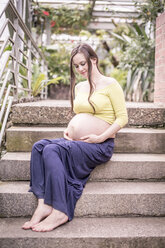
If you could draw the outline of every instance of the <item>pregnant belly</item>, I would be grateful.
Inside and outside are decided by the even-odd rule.
[[[80,113],[80,114],[75,115],[69,123],[67,128],[68,134],[68,136],[74,140],[78,140],[83,136],[90,134],[94,134],[99,135],[105,131],[110,125],[111,124],[109,124],[103,120],[96,117],[92,115],[84,113]]]

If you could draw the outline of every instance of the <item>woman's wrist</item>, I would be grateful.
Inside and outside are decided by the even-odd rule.
[[[98,136],[99,143],[101,143],[105,141],[107,139],[105,135],[103,134],[102,134]]]
[[[105,141],[106,140],[110,138],[115,138],[115,134],[113,134],[109,135],[111,134],[107,135],[103,133],[104,134],[99,135],[99,137],[100,143]]]

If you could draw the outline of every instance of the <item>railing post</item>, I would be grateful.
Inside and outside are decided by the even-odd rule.
[[[46,45],[50,45],[51,43],[51,32],[50,21],[47,17],[46,20]]]
[[[31,86],[32,74],[32,58],[31,55],[32,57],[31,51],[32,47],[31,40],[28,40],[28,89],[31,90]],[[31,92],[28,93],[29,97],[31,97]]]
[[[18,63],[18,53],[17,48],[19,44],[18,41],[18,28],[16,30],[15,38],[14,43],[15,41],[15,46],[12,47],[12,70],[14,71],[14,76],[13,74],[14,80],[14,84],[16,85],[16,89],[14,91],[14,98],[18,99],[18,74],[19,70]],[[16,17],[14,21],[14,26],[17,27],[18,27],[18,19]],[[13,59],[14,56],[15,59]]]
[[[26,14],[23,12],[26,10],[25,6],[29,6],[28,0],[21,0],[16,3],[22,3],[22,8],[20,5],[20,15],[19,13],[14,5],[14,1],[9,0],[5,7],[0,16],[3,25],[2,26],[0,32],[1,39],[3,34],[5,34],[5,38],[2,44],[0,51],[1,66],[0,69],[0,81],[1,85],[0,94],[0,101],[2,100],[3,104],[1,104],[0,115],[0,119],[3,121],[2,126],[0,133],[0,146],[2,139],[3,135],[12,103],[13,99],[18,100],[20,90],[28,93],[29,97],[31,97],[32,66],[35,60],[39,67],[41,71],[47,74],[47,70],[45,65],[47,64],[43,55],[38,48],[35,41],[33,39],[29,30],[25,24],[25,19],[23,22],[22,18],[26,19]],[[45,98],[47,97],[47,89],[45,88],[41,95]],[[22,80],[26,80],[27,84],[26,86],[22,85],[21,86]],[[13,96],[11,96],[11,92],[13,89]],[[10,77],[12,73],[12,83]],[[5,51],[6,47],[8,51]]]
[[[47,97],[47,87],[44,87],[42,90],[41,94],[41,98],[44,99],[48,98]],[[47,71],[45,69],[44,61],[41,61],[41,68],[42,74],[43,72],[46,76],[47,79]]]

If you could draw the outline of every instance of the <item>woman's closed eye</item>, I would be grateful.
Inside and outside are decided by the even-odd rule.
[[[85,66],[86,62],[84,62],[79,65],[84,66]]]
[[[85,66],[86,64],[86,62],[84,62],[80,63],[81,66]],[[79,65],[75,65],[74,64],[75,68],[79,68]]]

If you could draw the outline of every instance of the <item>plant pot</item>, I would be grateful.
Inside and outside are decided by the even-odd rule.
[[[48,93],[49,91],[48,95],[50,99],[63,100],[69,100],[70,98],[70,85],[60,84],[62,83],[54,85],[53,84],[49,86],[49,90]]]

